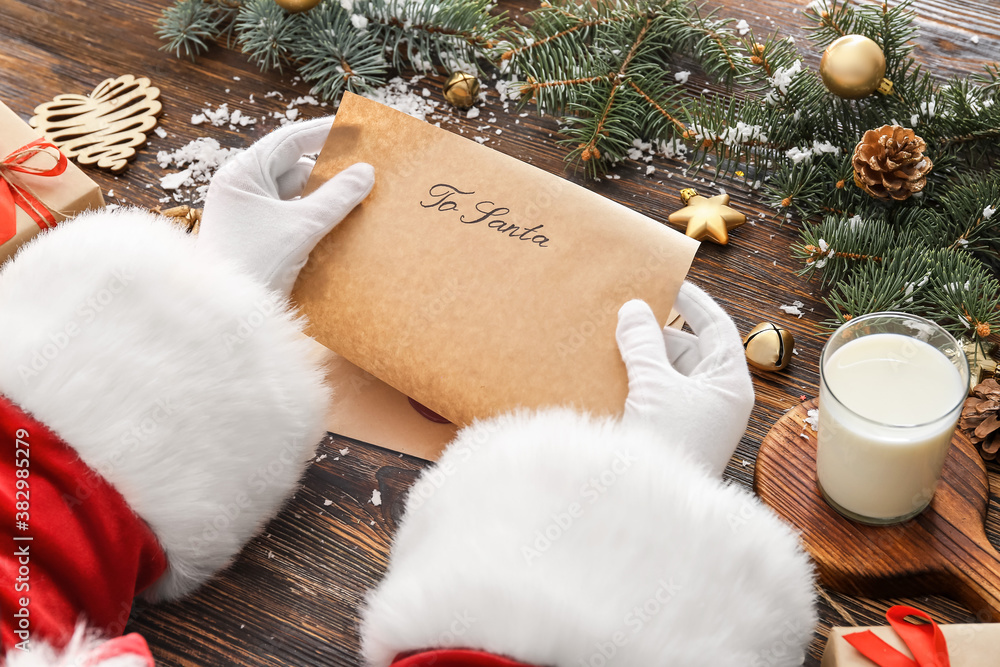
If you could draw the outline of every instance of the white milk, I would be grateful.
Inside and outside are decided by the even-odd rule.
[[[918,513],[931,501],[961,408],[964,386],[959,370],[938,350],[921,340],[898,334],[882,333],[860,337],[839,347],[825,362],[820,395],[818,469],[819,484],[829,499],[850,513],[878,520],[899,518]]]

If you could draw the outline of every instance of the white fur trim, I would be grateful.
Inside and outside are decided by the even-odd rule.
[[[399,652],[438,647],[469,647],[548,667],[683,665],[687,667],[781,667],[801,664],[816,621],[812,567],[793,532],[752,494],[712,478],[708,471],[654,434],[609,420],[587,419],[565,409],[533,415],[523,414],[481,422],[464,429],[435,466],[426,470],[409,493],[406,512],[397,534],[387,575],[368,599],[362,614],[362,648],[368,664],[383,667]]]
[[[164,219],[136,209],[84,214],[34,238],[0,272],[0,391],[51,428],[124,495],[131,507],[155,530],[171,566],[149,597],[175,597],[188,591],[227,564],[288,498],[324,431],[322,423],[329,397],[322,371],[310,357],[310,344],[286,302],[223,260],[195,250],[195,240]],[[77,491],[84,503],[88,489]]]
[[[143,658],[136,656],[119,656],[96,662],[86,663],[87,658],[106,642],[99,634],[88,630],[84,625],[78,624],[70,640],[62,650],[57,649],[44,641],[31,639],[29,644],[30,650],[26,651],[14,648],[5,653],[6,667],[80,667],[89,663],[89,667],[146,667],[147,663]]]

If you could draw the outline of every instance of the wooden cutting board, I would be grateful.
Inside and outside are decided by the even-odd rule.
[[[805,421],[808,410],[818,407],[815,399],[793,408],[776,423],[762,442],[756,463],[754,488],[763,501],[801,532],[802,542],[814,559],[821,581],[829,588],[851,595],[869,597],[909,597],[927,594],[942,594],[966,604],[981,621],[1000,621],[1000,556],[988,540],[984,527],[989,490],[986,468],[973,443],[956,429],[938,489],[929,508],[912,520],[893,526],[869,526],[850,521],[833,510],[822,498],[816,482],[817,435]]]

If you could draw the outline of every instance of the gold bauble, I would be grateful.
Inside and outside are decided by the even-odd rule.
[[[846,99],[858,99],[870,95],[880,88],[885,74],[886,62],[883,51],[873,40],[861,35],[846,35],[832,42],[825,50],[820,63],[820,72],[825,85],[833,94]]]
[[[322,0],[274,0],[278,5],[290,13],[298,13],[310,10],[319,5]]]
[[[793,336],[788,330],[768,322],[763,322],[754,327],[744,339],[743,344],[748,364],[762,370],[771,371],[781,370],[787,367],[793,354],[794,342]]]
[[[448,102],[456,107],[463,109],[471,107],[479,96],[480,86],[478,79],[473,75],[463,72],[454,72],[446,81],[443,86],[443,95]]]

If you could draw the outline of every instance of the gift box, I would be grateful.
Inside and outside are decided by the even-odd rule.
[[[65,157],[56,146],[48,142],[0,101],[0,264],[7,260],[20,246],[42,230],[54,226],[61,221],[88,208],[99,208],[104,206],[101,188]]]
[[[902,665],[929,667],[996,667],[1000,662],[997,652],[1000,641],[1000,623],[938,625],[924,612],[906,606],[894,606],[886,613],[891,626],[865,627],[832,627],[820,667],[896,667]]]
[[[599,415],[621,414],[627,392],[627,376],[615,339],[618,308],[631,298],[646,300],[662,326],[674,320],[672,305],[698,246],[696,241],[601,195],[472,141],[356,95],[346,94],[306,191],[311,190],[357,161],[373,164],[376,182],[370,195],[318,244],[300,275],[292,297],[311,322],[307,333],[342,357],[399,392],[390,398],[401,405],[403,394],[459,426],[517,408],[570,406]]]

